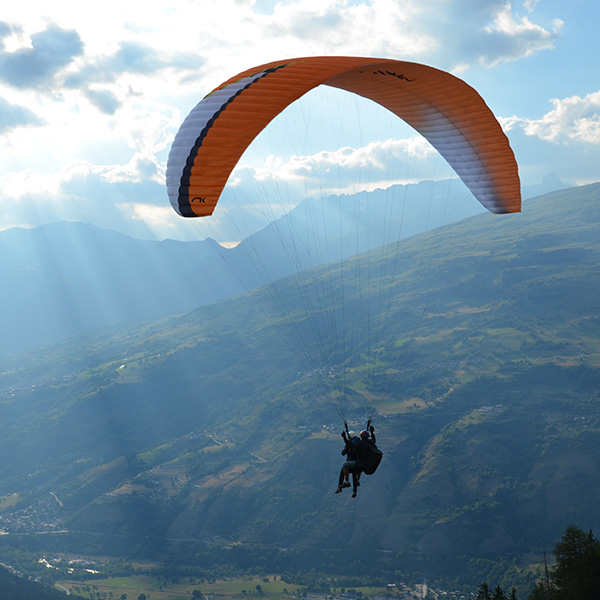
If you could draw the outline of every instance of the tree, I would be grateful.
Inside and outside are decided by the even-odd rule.
[[[492,600],[508,600],[508,599],[505,593],[502,588],[498,585],[495,590],[492,596]]]
[[[560,542],[556,545],[554,552],[556,559],[556,564],[552,572],[552,581],[558,592],[558,596],[567,600],[592,600],[600,596],[600,543],[594,537],[591,531],[587,533],[574,526],[568,526],[565,531]]]
[[[546,582],[539,582],[529,596],[529,600],[597,600],[600,596],[600,542],[595,539],[591,531],[587,534],[582,530],[574,526],[568,526],[564,532],[560,542],[554,548],[556,563],[554,567],[550,572]]]
[[[488,584],[484,582],[480,586],[477,593],[476,600],[491,600],[491,596],[489,590]]]
[[[549,600],[553,597],[549,591],[544,583],[538,582],[528,597],[528,600]]]
[[[488,584],[485,582],[480,585],[478,589],[477,595],[475,600],[517,600],[516,595],[516,590],[513,586],[509,597],[505,592],[498,584],[493,593],[490,592]]]

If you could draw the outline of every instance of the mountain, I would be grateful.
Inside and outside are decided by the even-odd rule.
[[[535,577],[528,565],[555,543],[568,523],[598,532],[600,521],[600,310],[597,282],[600,274],[600,183],[550,194],[525,203],[523,214],[496,216],[485,214],[283,280],[247,294],[169,319],[90,332],[47,349],[35,350],[0,364],[0,530],[0,554],[34,532],[53,531],[53,536],[31,536],[31,545],[88,553],[113,554],[208,567],[217,564],[278,570],[307,569],[387,576],[409,572],[477,585],[486,579],[526,589]],[[384,460],[375,476],[364,476],[357,499],[333,494],[341,461],[341,415],[354,427],[362,427],[370,408]],[[368,348],[371,330],[377,328],[377,340]],[[328,326],[341,323],[335,340]],[[331,399],[340,389],[346,400]]]
[[[301,270],[355,255],[373,248],[402,239],[483,210],[459,179],[436,182],[429,181],[350,195],[305,200],[289,213],[242,241],[238,247],[226,250],[213,240],[193,242],[135,240],[125,235],[77,222],[62,222],[31,229],[16,228],[0,232],[0,275],[5,292],[0,299],[0,356],[18,353],[38,346],[53,343],[93,328],[179,314],[216,301],[233,297]],[[556,176],[548,176],[535,191],[564,187]]]
[[[237,248],[225,249],[212,240],[193,242],[135,240],[127,236],[81,223],[62,222],[31,229],[16,228],[0,232],[0,275],[5,292],[0,299],[0,356],[18,353],[38,346],[53,343],[93,328],[179,314],[203,305],[242,294],[298,270],[353,255],[384,243],[407,237],[453,219],[458,215],[482,209],[459,181],[429,182],[348,196],[306,200],[290,213],[245,240]]]
[[[163,316],[189,310],[197,306],[195,296],[206,296],[205,289],[220,289],[220,281],[196,275],[193,263],[186,259],[192,252],[199,262],[224,250],[212,240],[194,243],[184,243],[171,240],[160,242],[134,240],[127,236],[81,223],[61,222],[29,230],[16,228],[0,232],[0,270],[4,292],[0,299],[0,354],[14,353],[63,339],[89,329],[115,323]],[[229,290],[214,293],[213,298],[229,294]]]
[[[541,184],[528,186],[523,186],[522,191],[522,197],[526,200],[561,190],[566,190],[572,187],[562,182],[556,173],[551,173],[544,176]]]

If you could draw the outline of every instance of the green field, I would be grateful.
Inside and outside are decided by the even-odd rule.
[[[194,590],[200,590],[204,597],[210,596],[220,598],[267,597],[272,600],[277,600],[285,598],[295,593],[298,589],[297,585],[284,583],[277,576],[275,581],[273,576],[222,580],[217,580],[213,583],[200,582],[191,577],[176,583],[148,575],[138,575],[127,577],[89,580],[84,582],[66,581],[59,581],[57,585],[85,598],[122,598],[125,593],[128,600],[136,600],[140,594],[144,594],[151,600],[176,600],[192,598]]]
[[[0,512],[6,509],[11,508],[16,505],[19,500],[19,493],[7,494],[9,495],[0,496]]]
[[[209,583],[191,578],[182,578],[177,582],[168,581],[151,575],[134,575],[136,576],[96,579],[79,582],[66,580],[57,582],[56,586],[77,595],[94,600],[105,599],[126,600],[137,600],[142,593],[150,600],[182,600],[194,597],[194,590],[201,591],[203,599],[207,597],[226,600],[244,598],[267,598],[271,600],[280,600],[302,595],[304,587],[282,581],[279,575],[271,575],[264,577],[247,577],[219,580]],[[354,589],[365,597],[374,595],[383,596],[387,591],[381,588],[362,587]]]

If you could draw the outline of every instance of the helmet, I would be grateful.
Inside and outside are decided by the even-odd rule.
[[[356,437],[356,433],[353,431],[349,431],[348,434],[349,439],[355,438]]]
[[[360,438],[364,440],[369,438],[369,433],[365,430],[364,430],[360,432]]]

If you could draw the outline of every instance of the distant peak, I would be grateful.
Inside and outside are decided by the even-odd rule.
[[[543,176],[542,185],[547,186],[554,186],[562,188],[567,186],[561,181],[559,177],[556,173],[553,172]]]

